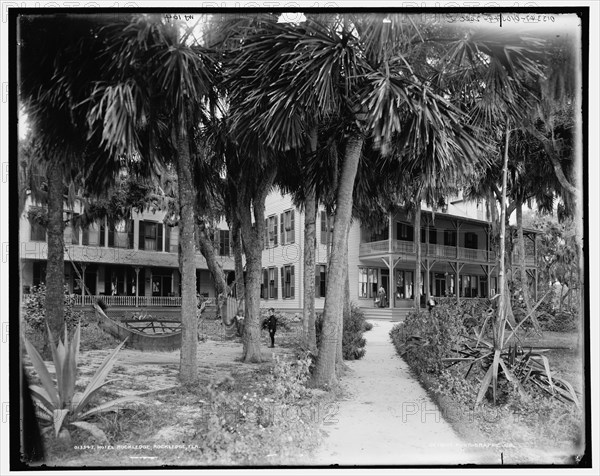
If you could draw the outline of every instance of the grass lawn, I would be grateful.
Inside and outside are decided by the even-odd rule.
[[[275,349],[267,349],[268,332],[262,331],[263,353],[266,361],[260,364],[244,364],[239,361],[242,349],[241,339],[226,340],[219,320],[204,319],[200,331],[202,339],[198,348],[199,385],[183,387],[178,382],[179,352],[142,352],[131,349],[123,349],[109,377],[115,380],[102,389],[94,404],[131,394],[146,397],[139,403],[129,403],[116,413],[109,413],[90,418],[106,433],[109,443],[101,443],[80,429],[73,429],[70,442],[59,441],[52,437],[46,437],[47,457],[45,464],[52,466],[153,466],[167,465],[188,466],[273,465],[310,464],[312,451],[320,443],[322,408],[336,395],[317,390],[306,390],[294,380],[297,357],[293,348],[301,330],[295,322],[288,330],[278,329]],[[79,391],[83,389],[113,345],[98,349],[86,344],[80,355]],[[94,324],[83,329],[83,342],[99,337]],[[31,376],[33,367],[26,365]]]

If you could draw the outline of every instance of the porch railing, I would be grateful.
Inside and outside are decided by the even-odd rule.
[[[91,305],[101,298],[108,306],[121,307],[181,307],[181,297],[157,296],[137,296],[89,295],[82,296],[80,295],[74,295],[75,303],[77,305]]]

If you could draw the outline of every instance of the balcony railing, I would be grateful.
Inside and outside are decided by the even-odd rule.
[[[360,244],[359,253],[361,256],[364,255],[376,254],[385,253],[389,251],[389,240],[381,240],[383,241],[368,242]]]
[[[492,262],[496,260],[494,252],[480,249],[473,249],[461,247],[440,245],[436,244],[422,244],[422,252],[424,257],[443,259],[458,259],[463,261],[482,262]],[[388,253],[390,248],[388,239],[374,242],[361,243],[359,251],[361,257]],[[398,240],[393,240],[391,253],[398,253],[412,255],[416,254],[415,243],[413,242]],[[527,256],[527,265],[533,265],[535,257]]]
[[[157,296],[145,296],[105,295],[86,295],[82,297],[81,295],[74,295],[76,305],[90,305],[94,303],[99,299],[103,300],[110,308],[111,306],[118,307],[181,307],[181,297]]]

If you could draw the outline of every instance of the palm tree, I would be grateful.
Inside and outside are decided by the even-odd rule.
[[[87,134],[85,116],[77,106],[85,98],[89,96],[92,86],[85,78],[99,74],[99,66],[96,61],[102,46],[96,35],[103,25],[102,19],[92,16],[44,15],[28,16],[20,16],[20,37],[19,56],[20,62],[19,95],[37,144],[35,160],[44,161],[46,174],[48,214],[48,250],[46,284],[46,314],[53,337],[61,335],[64,327],[63,295],[64,275],[63,211],[65,203],[65,189],[73,189],[73,181],[83,182],[86,189],[96,192],[110,184],[115,177],[121,165],[117,156],[103,153],[99,146],[100,136]]]
[[[232,102],[235,106],[234,127],[244,133],[250,132],[275,153],[292,149],[304,148],[308,142],[309,132],[319,119],[338,112],[343,104],[350,105],[342,96],[341,91],[355,97],[354,84],[356,80],[356,42],[348,33],[350,27],[348,23],[330,21],[332,16],[324,17],[319,21],[311,20],[300,27],[277,23],[275,18],[263,19],[252,35],[246,37],[236,54],[237,70],[231,85]],[[345,185],[338,189],[338,196],[329,275],[340,276],[343,266],[341,255],[352,206],[351,201],[354,178],[362,147],[362,138],[353,131],[346,143],[346,158],[341,173]],[[342,283],[335,279],[328,279],[325,315],[329,316],[324,325],[324,335],[335,336],[341,315],[339,304],[334,303],[336,294],[339,301],[342,291]],[[327,350],[319,349],[319,359],[328,352],[335,363],[335,337],[330,343]],[[345,43],[348,39],[355,42],[352,46]]]
[[[103,75],[99,77],[89,101],[89,122],[93,130],[101,134],[104,146],[115,154],[137,154],[147,163],[173,161],[177,175],[179,212],[181,286],[182,290],[182,340],[180,368],[180,380],[185,383],[197,382],[196,280],[195,259],[196,242],[195,233],[196,222],[194,206],[196,197],[192,172],[193,132],[208,104],[206,100],[212,97],[214,64],[204,49],[193,42],[192,27],[185,27],[176,21],[169,21],[159,16],[139,15],[129,21],[119,20],[103,32],[106,46],[103,58]]]

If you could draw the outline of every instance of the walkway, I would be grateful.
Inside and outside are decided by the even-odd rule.
[[[478,459],[459,438],[415,378],[410,375],[408,366],[396,353],[388,334],[394,323],[386,321],[372,321],[374,328],[365,334],[367,341],[367,353],[363,359],[347,363],[350,369],[343,378],[343,385],[347,394],[347,400],[340,402],[334,417],[327,420],[336,422],[323,427],[328,434],[314,464],[325,465],[429,465],[478,463]]]

